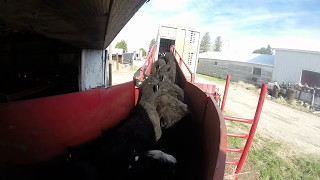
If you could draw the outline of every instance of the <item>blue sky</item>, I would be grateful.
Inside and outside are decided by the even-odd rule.
[[[252,52],[253,50],[269,44],[273,47],[278,48],[288,48],[320,51],[320,0],[254,0],[213,0],[209,1],[201,0],[151,0],[147,3],[142,6],[142,7],[119,34],[115,40],[114,44],[122,39],[127,40],[129,51],[133,51],[142,47],[147,48],[151,39],[156,37],[158,28],[160,24],[171,24],[194,28],[200,31],[202,36],[206,32],[210,32],[212,42],[216,36],[221,36],[223,41],[223,51],[238,52]]]

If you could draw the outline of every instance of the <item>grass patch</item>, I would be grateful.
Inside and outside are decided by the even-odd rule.
[[[235,87],[241,87],[246,89],[256,94],[260,94],[260,88],[251,84],[247,83],[241,81],[237,82],[230,81],[230,84],[235,85]],[[226,80],[222,79],[218,77],[214,77],[201,74],[197,74],[197,76],[208,81],[222,85],[225,85]]]
[[[248,154],[248,158],[256,165],[259,170],[261,179],[320,179],[320,161],[307,156],[293,157],[289,158],[282,153],[285,152],[282,148],[288,148],[281,143],[273,141],[269,139],[261,137],[257,139],[262,142],[262,148],[256,149],[253,147]],[[279,151],[283,151],[280,154]],[[285,157],[280,157],[283,155]]]
[[[238,122],[231,121],[229,124],[231,125],[227,127],[229,128],[228,129],[231,131],[236,129],[236,128],[240,129],[240,133],[244,131],[244,132],[249,133],[249,131],[251,126],[249,124]]]
[[[249,91],[250,91],[255,94],[259,95],[261,90],[262,89],[254,85],[241,81],[240,81],[235,84],[243,88],[244,88]]]
[[[224,85],[226,81],[223,79],[218,77],[214,77],[201,74],[196,74],[196,76],[198,76],[208,81],[209,81],[220,84]],[[231,81],[230,83],[232,83]]]
[[[311,112],[310,111],[308,108],[309,107],[305,107],[302,101],[294,99],[295,100],[290,101],[285,98],[284,99],[281,95],[280,97],[274,100],[273,101],[280,104],[291,108],[294,109],[304,112],[315,115],[316,116],[320,117],[320,114],[315,114]]]
[[[133,70],[136,71],[141,67],[138,66],[133,66]]]
[[[256,167],[259,171],[259,175],[260,179],[309,179],[311,180],[320,178],[320,159],[317,157],[313,157],[306,155],[301,154],[297,155],[291,155],[285,154],[294,148],[281,142],[276,142],[269,138],[264,137],[260,134],[256,134],[252,143],[247,157]],[[227,141],[229,146],[236,148],[243,148],[244,146],[245,140],[238,138],[234,138],[228,137]],[[241,131],[248,131],[248,127],[242,124],[231,122],[228,127],[228,132]]]

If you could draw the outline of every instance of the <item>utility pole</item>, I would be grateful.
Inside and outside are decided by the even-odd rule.
[[[119,72],[119,66],[118,53],[116,55],[116,64],[117,72]]]

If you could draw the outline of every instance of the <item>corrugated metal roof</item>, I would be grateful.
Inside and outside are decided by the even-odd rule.
[[[303,50],[293,49],[279,48],[271,48],[274,49],[276,51],[283,51],[298,52],[307,53],[316,54],[320,54],[320,52],[318,51]]]
[[[213,59],[222,60],[232,61],[243,62],[258,64],[273,66],[274,64],[274,55],[257,54],[251,53],[253,54],[246,54],[234,53],[216,52],[207,52],[199,54],[199,58]]]

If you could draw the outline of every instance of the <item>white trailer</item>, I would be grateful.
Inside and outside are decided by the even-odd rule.
[[[199,52],[200,40],[200,32],[195,30],[196,29],[190,28],[181,27],[170,25],[161,25],[159,28],[157,37],[156,41],[157,49],[155,53],[155,57],[157,58],[161,53],[169,52],[170,50],[170,46],[174,45],[177,51],[181,56],[184,61],[185,61],[192,72],[193,73],[195,73],[197,68],[197,61]],[[187,71],[186,67],[182,66],[181,68],[186,76],[190,75]]]

